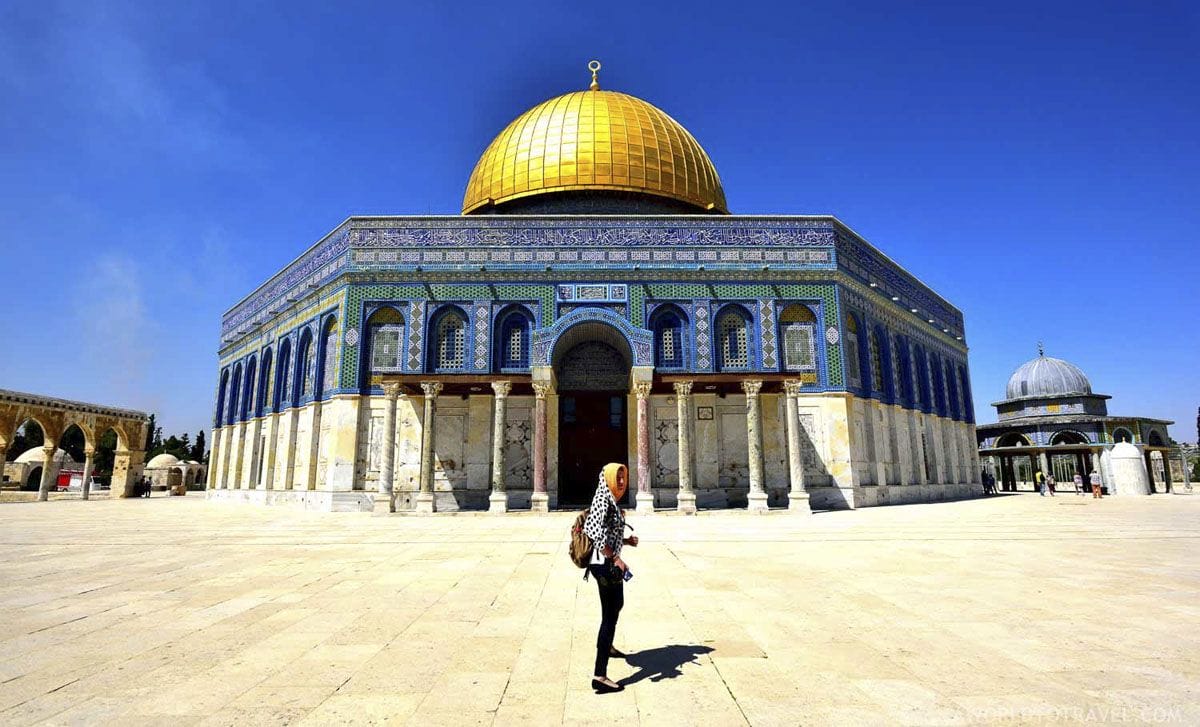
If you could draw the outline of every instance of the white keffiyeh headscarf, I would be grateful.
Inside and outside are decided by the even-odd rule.
[[[625,524],[619,507],[610,489],[604,472],[600,473],[598,484],[584,525],[584,533],[591,539],[595,552],[602,552],[605,546],[611,549],[613,558],[618,556],[622,548]]]

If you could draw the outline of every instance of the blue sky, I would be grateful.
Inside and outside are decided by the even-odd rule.
[[[1111,400],[1110,412],[1175,419],[1172,436],[1193,442],[1200,395],[1200,262],[1195,251],[1200,220],[1200,5],[1193,2],[1065,3],[774,4],[632,3],[221,3],[23,2],[0,4],[0,269],[8,322],[0,353],[0,386],[155,410],[166,432],[195,431],[210,424],[220,314],[350,214],[457,213],[468,174],[488,141],[513,117],[540,100],[587,85],[586,60],[601,58],[603,86],[647,98],[687,126],[714,159],[734,213],[835,214],[965,312],[977,418],[991,422],[1008,375],[1045,341],[1047,353],[1076,362]]]

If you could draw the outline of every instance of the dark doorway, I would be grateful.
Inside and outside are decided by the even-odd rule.
[[[592,330],[579,327],[577,342],[571,341],[557,362],[557,387],[559,392],[558,501],[560,507],[571,508],[590,505],[602,467],[609,462],[628,463],[626,402],[629,386],[630,356],[604,340],[621,341],[606,325]]]
[[[604,465],[610,462],[624,463],[627,457],[626,392],[612,391],[608,392],[564,392],[559,398],[559,502],[562,507],[585,507],[590,503],[598,481],[599,474]]]
[[[43,468],[42,466],[37,466],[30,471],[23,489],[27,491],[35,491],[40,489],[40,484],[42,476]]]

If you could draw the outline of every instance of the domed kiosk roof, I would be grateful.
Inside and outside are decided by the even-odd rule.
[[[468,183],[462,207],[463,214],[489,211],[492,207],[538,195],[586,191],[629,193],[673,200],[696,213],[728,213],[724,191],[713,163],[695,138],[669,115],[644,100],[618,92],[600,90],[596,78],[599,62],[588,64],[594,75],[590,90],[568,93],[540,103],[516,118],[492,141],[478,161]]]
[[[16,463],[25,463],[42,464],[44,460],[43,448],[39,446],[35,446],[20,454],[14,461]],[[60,464],[75,464],[75,460],[64,450],[59,448],[55,450],[52,460],[56,463]]]
[[[1076,366],[1064,360],[1046,356],[1039,351],[1039,356],[1023,364],[1011,376],[1006,387],[1006,399],[1041,398],[1051,398],[1067,396],[1092,395],[1091,383],[1084,373]]]
[[[145,466],[146,469],[168,468],[176,465],[180,462],[178,458],[168,453],[162,453],[148,460]]]

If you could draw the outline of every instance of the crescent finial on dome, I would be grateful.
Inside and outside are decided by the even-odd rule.
[[[601,68],[601,63],[597,60],[591,60],[588,64],[588,68],[591,72],[592,76],[589,90],[596,91],[600,88],[598,81],[598,73]]]

